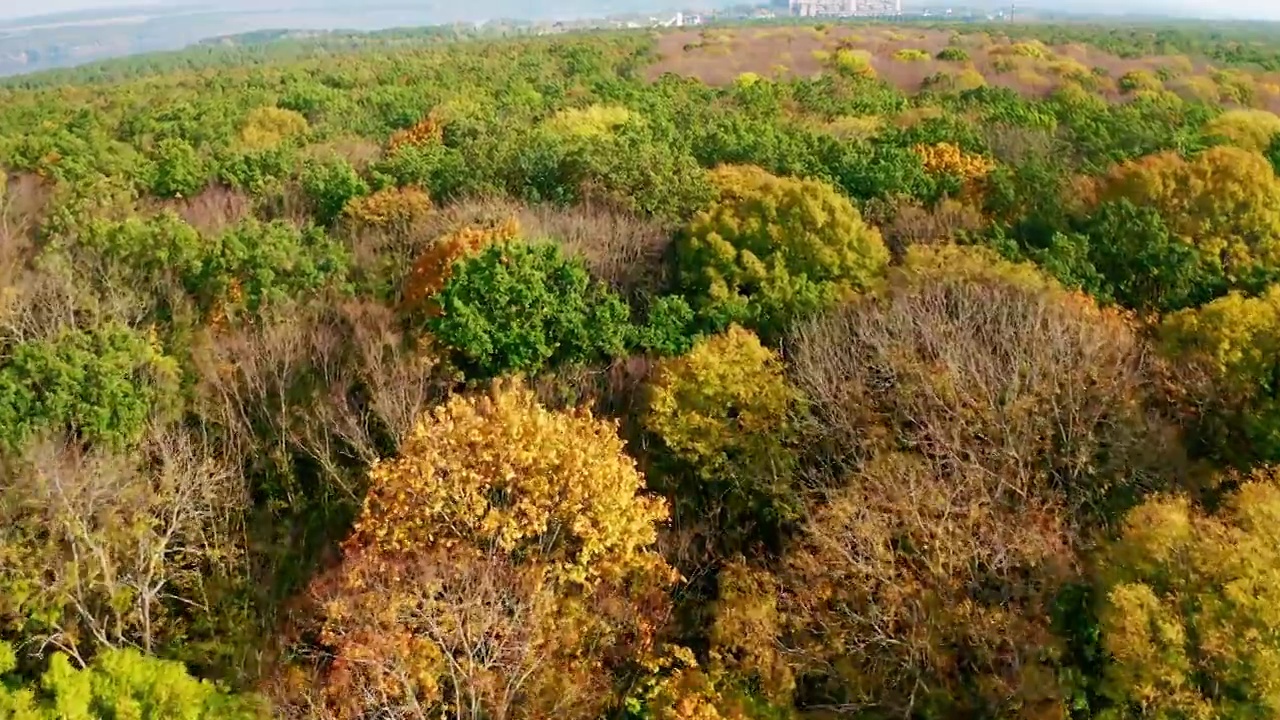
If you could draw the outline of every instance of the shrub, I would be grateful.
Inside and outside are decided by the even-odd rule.
[[[93,720],[109,718],[135,718],[141,720],[260,720],[268,715],[264,704],[249,696],[231,695],[212,683],[191,677],[182,664],[146,656],[133,650],[112,650],[99,656],[85,669],[75,669],[64,654],[55,654],[39,682],[28,687],[5,681],[5,676],[14,669],[14,655],[11,646],[0,643],[0,715],[17,720]]]
[[[243,310],[252,316],[271,304],[278,304],[328,286],[341,286],[345,281],[351,260],[345,248],[318,228],[299,229],[283,221],[268,223],[249,220],[225,232],[209,245],[199,271],[185,278],[189,292],[200,299],[202,307],[215,317]]]
[[[195,196],[207,183],[207,171],[204,161],[191,145],[179,139],[167,138],[158,142],[156,146],[149,154],[151,162],[150,191],[157,196],[167,198]]]
[[[1105,551],[1100,577],[1100,618],[1101,644],[1108,660],[1101,692],[1114,706],[1107,717],[1266,717],[1280,713],[1280,700],[1272,690],[1280,683],[1280,551],[1280,490],[1271,471],[1260,471],[1234,493],[1219,511],[1211,515],[1193,508],[1185,498],[1157,497],[1131,512],[1120,538]]]
[[[840,297],[867,287],[884,271],[889,255],[878,232],[864,223],[855,207],[832,187],[820,181],[776,177],[756,167],[728,166],[711,172],[719,195],[710,207],[698,213],[677,240],[676,251],[681,283],[694,299],[695,308],[718,324],[737,320],[769,337],[778,337],[795,318],[817,311]]]
[[[463,369],[471,376],[494,377],[513,372],[532,372],[561,363],[586,363],[623,355],[629,334],[628,307],[615,294],[591,278],[581,261],[564,258],[556,245],[549,243],[531,245],[514,242],[488,246],[472,257],[456,262],[442,291],[433,297],[441,312],[427,321],[432,334],[446,347],[452,350]]]
[[[839,74],[852,77],[871,78],[876,77],[876,72],[871,62],[871,54],[865,51],[848,48],[842,48],[837,50],[830,60],[832,68]]]
[[[1274,138],[1280,135],[1280,116],[1264,110],[1237,109],[1228,111],[1208,122],[1204,129],[1205,134],[1218,139],[1228,144],[1256,153],[1265,153],[1271,146]]]
[[[893,53],[893,59],[903,62],[920,62],[927,61],[932,58],[927,51],[918,49],[902,49]]]
[[[434,145],[440,145],[443,141],[443,124],[434,116],[425,118],[408,128],[393,133],[388,142],[387,151],[389,156],[406,147],[428,147]]]
[[[156,412],[171,403],[177,390],[177,366],[152,339],[120,325],[110,324],[86,331],[67,329],[50,339],[26,341],[10,347],[0,366],[0,445],[16,451],[35,434],[45,431],[67,432],[87,442],[122,448],[137,441]]]
[[[1163,83],[1156,77],[1145,70],[1130,70],[1120,77],[1118,85],[1121,90],[1126,93],[1135,93],[1143,91],[1157,91],[1163,89]]]
[[[332,157],[322,160],[310,160],[305,164],[301,176],[301,187],[307,198],[318,223],[322,225],[330,225],[338,219],[347,205],[355,198],[369,193],[369,187],[349,162],[337,157]]]
[[[733,325],[726,333],[700,341],[687,355],[662,361],[653,372],[643,424],[660,441],[662,450],[674,464],[665,492],[679,506],[683,506],[691,516],[709,522],[715,529],[714,535],[732,549],[743,550],[751,540],[762,540],[777,548],[781,528],[795,519],[799,511],[798,492],[793,483],[795,429],[792,416],[799,398],[786,381],[779,358],[748,331]]]
[[[263,150],[273,148],[289,140],[305,134],[309,131],[309,123],[301,113],[292,110],[268,106],[255,109],[249,113],[241,130],[240,138],[245,147],[252,150]]]
[[[610,135],[619,127],[630,121],[635,115],[626,107],[595,104],[582,109],[572,108],[561,110],[546,121],[546,127],[554,133],[568,137],[604,137]]]
[[[316,581],[309,591],[325,656],[333,658],[323,669],[323,698],[342,718],[415,707],[433,716],[450,712],[459,697],[488,715],[512,718],[592,718],[610,702],[611,657],[642,658],[661,613],[671,572],[651,548],[667,511],[663,501],[643,496],[644,482],[611,423],[596,420],[586,411],[552,412],[538,405],[530,390],[502,384],[489,396],[457,396],[422,418],[396,458],[377,464],[370,473],[370,490],[351,534],[343,544],[343,563]]]
[[[433,207],[430,197],[421,189],[414,187],[382,189],[370,195],[351,199],[344,208],[344,215],[359,224],[381,229],[395,229],[406,230],[419,224],[427,217]]]
[[[949,46],[939,51],[936,56],[936,60],[948,62],[968,62],[970,59],[969,53],[961,47]]]

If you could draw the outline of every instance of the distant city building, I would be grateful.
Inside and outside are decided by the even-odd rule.
[[[809,17],[840,17],[862,15],[880,15],[901,14],[901,0],[789,0],[790,13],[794,16]]]

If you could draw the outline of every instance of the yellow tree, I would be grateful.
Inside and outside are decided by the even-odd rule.
[[[1280,182],[1265,157],[1233,146],[1214,147],[1188,160],[1172,152],[1150,156],[1119,165],[1100,181],[1097,199],[1102,202],[1128,201],[1139,207],[1156,209],[1173,237],[1193,250],[1200,267],[1221,276],[1231,286],[1280,269]]]
[[[1180,497],[1156,497],[1130,513],[1121,537],[1106,551],[1099,576],[1103,594],[1100,619],[1102,645],[1109,659],[1102,692],[1115,704],[1101,716],[1106,719],[1259,718],[1280,716],[1280,493],[1274,470],[1258,471],[1215,514],[1207,515]]]
[[[1273,138],[1280,133],[1280,116],[1264,110],[1248,109],[1238,109],[1225,112],[1207,123],[1204,130],[1207,135],[1219,138],[1229,144],[1252,152],[1265,153],[1270,146]]]
[[[625,454],[615,426],[583,411],[555,412],[542,408],[524,386],[505,385],[484,396],[456,396],[421,420],[396,458],[374,465],[364,508],[343,548],[343,563],[314,583],[309,594],[317,614],[315,633],[324,657],[319,702],[336,718],[359,718],[383,712],[409,718],[593,718],[610,702],[613,673],[621,659],[644,658],[663,613],[672,572],[650,547],[667,512],[665,502],[645,495],[643,477]]]

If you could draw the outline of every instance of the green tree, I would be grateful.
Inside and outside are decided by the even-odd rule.
[[[370,188],[350,162],[338,157],[330,157],[326,159],[308,161],[303,167],[300,179],[302,189],[309,201],[317,222],[328,227],[341,217],[344,209],[355,198],[368,194]]]
[[[38,684],[26,684],[8,676],[15,669],[15,655],[9,645],[0,642],[0,716],[9,720],[216,720],[260,720],[268,716],[264,704],[253,696],[239,696],[229,693],[212,683],[192,677],[182,664],[150,657],[133,650],[113,650],[102,653],[86,668],[76,669],[64,654],[55,654]]]
[[[456,262],[443,290],[433,297],[439,312],[427,320],[427,327],[444,346],[452,351],[468,375],[494,377],[513,372],[532,373],[550,365],[566,363],[582,364],[620,356],[626,349],[630,331],[628,306],[603,284],[592,280],[580,259],[565,258],[555,243],[530,244],[511,242],[487,246],[475,255]]]
[[[208,173],[205,163],[198,152],[188,143],[179,139],[167,138],[159,141],[150,154],[151,168],[150,189],[152,193],[160,197],[171,198],[191,197],[203,189],[207,181]]]

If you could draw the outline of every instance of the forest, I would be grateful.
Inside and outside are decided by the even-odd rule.
[[[0,720],[951,720],[1269,720],[1280,715],[1280,29],[843,23],[776,24],[498,38],[425,31],[179,53],[6,80],[0,95]]]

